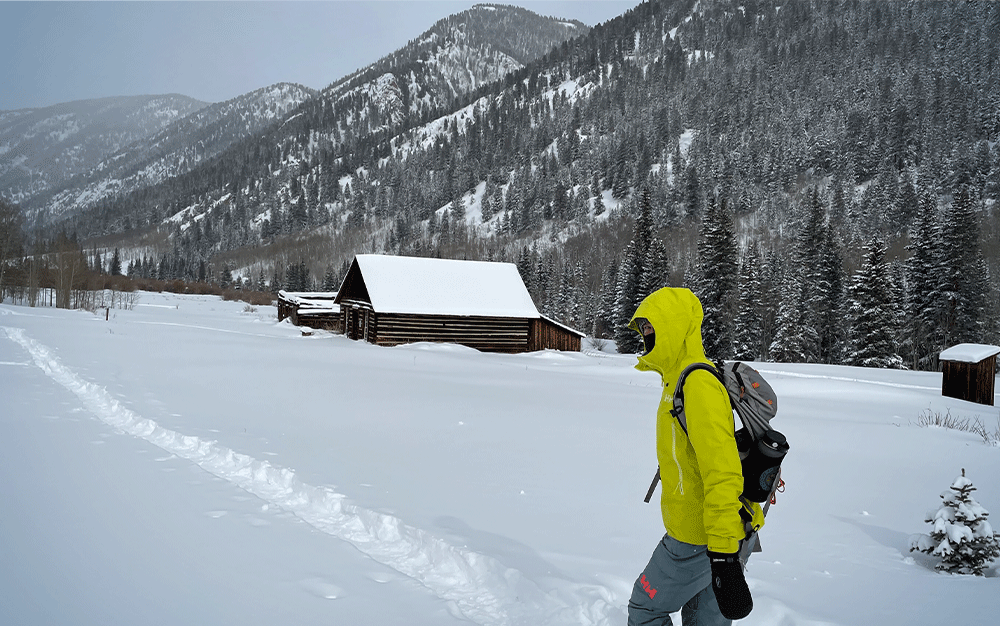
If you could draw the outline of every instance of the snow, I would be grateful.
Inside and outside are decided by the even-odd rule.
[[[1000,346],[979,344],[963,343],[946,349],[940,353],[939,358],[943,361],[953,361],[971,363],[978,363],[992,356],[1000,354]]]
[[[539,316],[515,265],[504,263],[361,254],[356,256],[374,311],[390,313],[459,315],[538,318]]]
[[[279,293],[279,297],[298,307],[298,313],[301,314],[339,312],[340,308],[339,305],[333,303],[338,292],[287,292],[282,289]]]
[[[320,331],[307,338],[267,306],[249,314],[244,304],[207,296],[140,293],[136,308],[103,314],[0,305],[0,476],[0,624],[226,624],[519,625],[621,625],[632,585],[663,532],[657,506],[641,502],[655,467],[653,429],[660,388],[656,375],[634,371],[635,357],[602,352],[499,355],[428,343],[386,349]],[[756,363],[782,399],[774,423],[792,445],[782,473],[787,484],[761,533],[763,552],[751,557],[747,575],[756,606],[746,625],[990,624],[998,612],[996,567],[986,578],[937,574],[931,556],[909,552],[909,535],[930,530],[922,514],[964,467],[984,510],[1000,511],[1000,449],[969,433],[919,426],[916,417],[927,409],[1000,425],[996,409],[940,396],[941,374],[815,365]]]

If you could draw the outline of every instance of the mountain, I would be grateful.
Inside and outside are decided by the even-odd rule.
[[[331,85],[324,92],[324,97],[335,102],[360,91],[381,111],[390,111],[388,117],[398,123],[406,115],[419,117],[444,107],[453,106],[454,102],[478,88],[493,83],[545,54],[555,45],[586,32],[590,29],[579,21],[542,17],[523,8],[497,5],[477,5],[471,9],[442,19],[404,48],[366,68]]]
[[[433,111],[444,109],[476,88],[495,82],[570,37],[589,30],[583,23],[542,17],[521,8],[483,5],[438,21],[420,37],[398,51],[330,85],[318,95],[299,85],[279,84],[215,105],[209,105],[155,133],[104,153],[101,161],[73,171],[80,174],[67,182],[64,175],[46,186],[10,195],[26,207],[32,220],[60,220],[114,197],[123,197],[194,170],[232,145],[249,139],[255,152],[268,154],[278,144],[319,142],[326,151],[351,144],[351,137],[367,137],[416,119],[427,119]],[[124,214],[110,218],[113,229],[142,222]],[[301,152],[301,146],[283,145],[281,154]],[[273,122],[281,122],[279,129],[267,129]],[[51,151],[58,156],[58,145]]]
[[[221,103],[209,105],[175,121],[156,133],[139,139],[117,150],[110,152],[96,165],[63,184],[36,195],[24,205],[30,209],[44,209],[45,217],[49,219],[91,206],[106,197],[118,194],[125,195],[189,171],[241,139],[258,134],[272,124],[284,118],[288,111],[315,95],[315,91],[297,84],[278,83]]]
[[[812,314],[804,278],[822,265],[827,273],[811,282],[844,288],[875,236],[881,238],[892,266],[891,311],[908,303],[949,300],[958,288],[951,284],[916,292],[903,270],[915,242],[937,244],[944,218],[965,220],[972,236],[954,250],[969,250],[960,273],[982,277],[974,307],[979,339],[995,337],[1000,266],[1000,3],[918,1],[901,3],[652,0],[571,39],[560,39],[534,60],[520,61],[515,48],[479,42],[478,27],[508,34],[539,28],[558,33],[565,23],[509,8],[481,6],[443,21],[401,51],[328,87],[260,134],[241,140],[188,172],[130,194],[113,196],[56,224],[78,232],[93,247],[119,246],[142,274],[181,280],[235,276],[256,288],[276,289],[292,266],[305,265],[314,279],[333,273],[358,251],[516,261],[540,310],[576,327],[607,335],[645,292],[664,284],[693,286],[705,276],[710,251],[698,249],[714,218],[732,222],[719,231],[770,290],[756,319],[766,326],[757,340],[761,356],[776,337],[809,334],[800,321]],[[509,57],[511,71],[501,77],[481,74]],[[529,20],[510,29],[487,15]],[[827,311],[830,321],[847,317],[844,303]],[[733,314],[735,296],[711,315]],[[919,214],[926,229],[918,238],[914,221]]]
[[[76,101],[42,108],[0,111],[0,192],[15,202],[22,202],[91,169],[107,155],[115,152],[124,146],[149,137],[189,114],[201,109],[207,104],[182,95],[172,95],[120,97]]]

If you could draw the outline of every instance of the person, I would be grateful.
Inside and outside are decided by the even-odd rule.
[[[666,626],[672,624],[670,613],[681,611],[683,625],[718,626],[747,616],[753,608],[752,598],[737,554],[749,527],[760,528],[764,521],[760,505],[740,499],[743,488],[741,463],[735,439],[733,414],[726,389],[710,372],[698,369],[689,374],[684,384],[687,434],[670,412],[675,385],[683,369],[694,362],[710,363],[704,353],[701,331],[703,312],[700,301],[689,289],[663,288],[643,299],[628,326],[643,337],[644,353],[638,357],[637,370],[659,372],[664,387],[657,413],[656,449],[661,481],[661,511],[666,532],[634,586],[628,606],[628,626]]]

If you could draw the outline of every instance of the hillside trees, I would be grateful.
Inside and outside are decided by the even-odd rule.
[[[401,120],[373,105],[360,86],[382,75],[372,68],[338,83],[270,129],[183,176],[138,194],[112,199],[77,219],[81,232],[99,234],[120,229],[129,212],[134,224],[162,223],[154,259],[164,276],[219,275],[219,260],[241,250],[283,277],[289,259],[304,259],[315,276],[363,251],[514,261],[525,248],[532,258],[526,276],[539,309],[612,334],[642,296],[681,272],[709,219],[709,198],[727,198],[744,261],[739,281],[743,303],[720,318],[706,309],[707,320],[744,325],[749,271],[759,270],[763,296],[759,349],[735,346],[756,356],[830,363],[843,361],[847,347],[844,258],[858,259],[861,245],[876,233],[896,252],[906,243],[924,278],[907,264],[904,286],[909,320],[900,342],[909,366],[934,367],[933,351],[960,337],[995,342],[995,325],[963,321],[958,312],[980,310],[974,291],[996,295],[996,284],[961,284],[950,268],[961,265],[964,278],[998,275],[1000,248],[979,242],[980,257],[965,258],[958,252],[976,247],[952,241],[945,261],[945,231],[920,216],[942,204],[950,215],[963,187],[971,210],[947,218],[962,232],[964,223],[995,219],[1000,163],[996,48],[996,6],[988,3],[825,3],[786,11],[770,0],[738,7],[725,2],[689,21],[694,2],[650,2],[508,76],[467,95],[448,91],[446,104],[430,84],[403,98],[412,106]],[[472,220],[471,191],[484,181],[483,224],[458,232],[462,207]],[[945,302],[955,302],[946,337],[939,333]],[[345,124],[355,105],[371,115],[363,123]],[[416,54],[398,60],[401,67],[417,69]],[[959,27],[968,37],[948,37],[948,28]],[[938,285],[944,267],[952,285]],[[670,231],[669,247],[655,236]]]
[[[5,286],[5,277],[9,263],[12,263],[22,255],[21,251],[24,241],[24,234],[22,230],[23,219],[20,209],[0,196],[0,302],[4,300]]]
[[[612,332],[620,352],[640,352],[643,344],[637,334],[627,327],[629,322],[637,307],[648,294],[666,284],[660,284],[664,277],[664,267],[661,262],[666,251],[662,243],[655,239],[653,231],[652,208],[649,190],[644,188],[639,203],[639,214],[636,219],[633,236],[625,250],[619,268],[615,286],[614,311],[609,317],[613,320]]]
[[[892,279],[890,267],[885,258],[885,244],[877,237],[872,239],[866,247],[861,267],[855,274],[849,288],[850,296],[849,313],[852,321],[851,334],[851,351],[846,362],[851,365],[881,368],[902,368],[903,362],[897,352],[898,340],[898,310],[894,299],[897,289]]]
[[[732,359],[736,337],[734,323],[737,317],[738,291],[738,254],[734,224],[727,201],[711,197],[708,202],[698,241],[698,261],[696,271],[696,278],[693,289],[701,301],[704,313],[702,336],[706,356],[713,360]]]
[[[960,343],[980,343],[986,323],[985,299],[989,286],[985,281],[984,264],[979,245],[979,221],[972,193],[968,186],[963,186],[958,192],[950,206],[944,211],[940,232],[940,256],[936,269],[937,287],[930,295],[934,308],[938,346],[945,347]]]

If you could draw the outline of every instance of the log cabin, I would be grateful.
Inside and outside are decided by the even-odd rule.
[[[514,264],[504,263],[362,254],[355,257],[334,301],[340,308],[343,331],[348,337],[382,346],[392,346],[423,341],[455,343],[490,352],[516,353],[548,349],[579,351],[584,334],[539,314]]]

